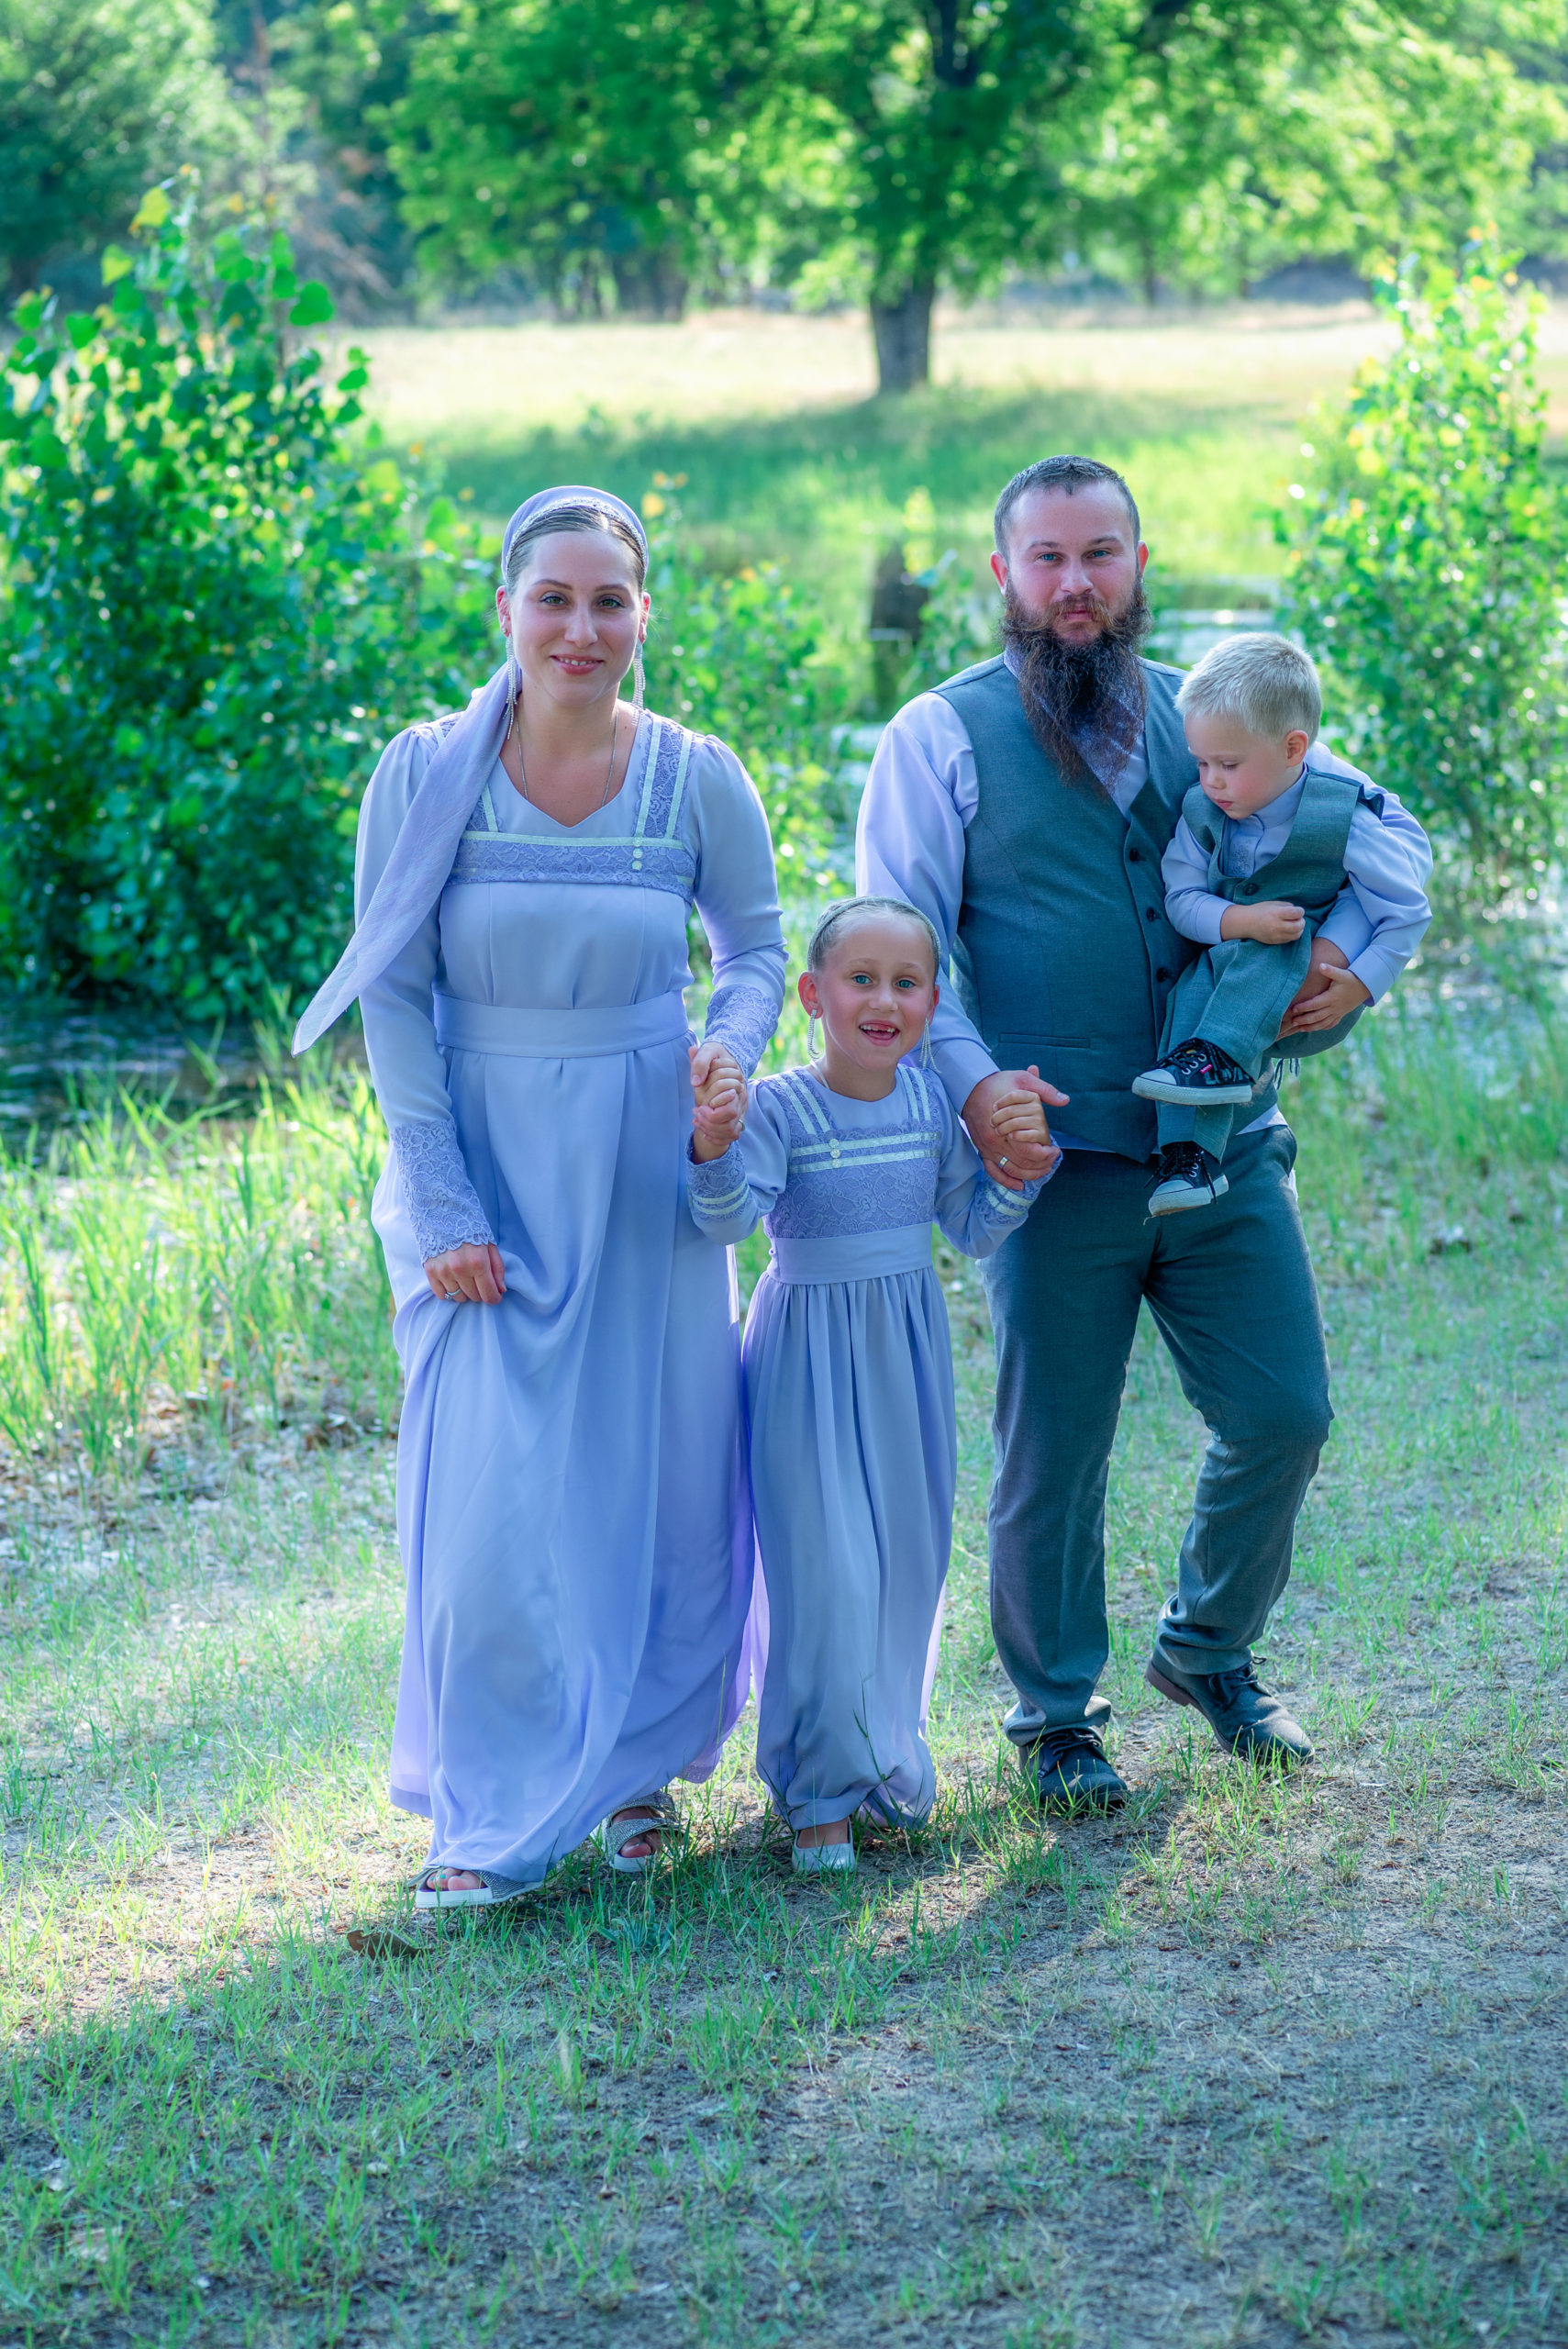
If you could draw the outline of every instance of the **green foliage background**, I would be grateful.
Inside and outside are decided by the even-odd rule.
[[[1325,418],[1306,480],[1293,486],[1301,509],[1286,575],[1284,617],[1324,664],[1326,706],[1340,745],[1380,781],[1395,787],[1432,829],[1444,892],[1479,910],[1534,899],[1560,853],[1568,815],[1568,692],[1561,609],[1568,528],[1562,491],[1543,467],[1544,403],[1531,374],[1540,296],[1523,296],[1494,252],[1476,244],[1460,269],[1407,267],[1383,288],[1402,328],[1395,354],[1362,367],[1343,412]]]
[[[331,315],[325,288],[298,279],[287,238],[254,217],[207,236],[184,178],[144,200],[136,254],[109,249],[106,300],[89,315],[30,295],[18,306],[1,415],[0,976],[16,985],[156,1001],[191,1020],[258,1013],[314,990],[349,932],[356,809],[374,756],[399,726],[462,703],[491,665],[493,563],[462,507],[389,460],[361,412],[361,354],[329,385],[308,332]],[[1291,521],[1286,617],[1325,664],[1330,731],[1429,824],[1451,918],[1469,922],[1538,900],[1558,864],[1568,810],[1568,691],[1558,597],[1568,539],[1563,496],[1543,465],[1541,404],[1532,379],[1536,304],[1478,244],[1455,273],[1433,262],[1390,281],[1400,346],[1361,372],[1343,413],[1324,417]],[[703,567],[680,520],[684,476],[656,473],[646,494],[656,618],[647,664],[654,705],[734,744],[761,788],[786,873],[816,877],[846,811],[834,786],[844,726],[861,711],[862,653],[814,596],[771,563]],[[995,608],[937,540],[930,497],[917,490],[904,508],[909,556],[930,586],[922,637],[898,687],[916,692],[988,651]]]
[[[365,371],[353,361],[333,391],[300,332],[331,315],[324,288],[297,283],[287,239],[252,221],[206,241],[193,235],[189,207],[157,191],[143,206],[138,258],[110,249],[110,299],[94,314],[65,315],[38,295],[24,299],[5,365],[15,404],[0,414],[6,451],[0,639],[7,674],[0,723],[0,964],[20,978],[150,996],[198,1018],[259,1007],[278,980],[307,988],[333,962],[350,921],[350,847],[369,744],[454,693],[443,662],[456,615],[474,599],[458,558],[434,545],[418,558],[409,529],[413,492],[393,465],[350,439]]]
[[[493,569],[457,504],[397,469],[361,416],[365,371],[358,351],[333,387],[306,334],[332,312],[323,286],[298,283],[287,238],[252,218],[206,239],[180,185],[143,204],[138,255],[109,250],[109,299],[90,315],[25,296],[3,370],[12,398],[0,409],[2,573],[0,577],[0,975],[44,989],[85,989],[169,1004],[191,1019],[263,1011],[280,985],[297,1002],[329,969],[351,924],[352,846],[359,801],[374,755],[398,727],[464,702],[493,662]],[[774,570],[707,576],[693,568],[656,491],[653,585],[661,611],[650,664],[657,699],[696,729],[722,732],[751,767],[784,855],[805,854],[819,838],[836,687],[817,614]]]

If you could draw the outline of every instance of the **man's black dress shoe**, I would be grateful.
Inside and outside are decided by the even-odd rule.
[[[1035,1771],[1037,1794],[1040,1808],[1107,1811],[1121,1808],[1127,1799],[1128,1788],[1106,1758],[1098,1735],[1084,1724],[1047,1731],[1027,1749]]]
[[[1178,1675],[1157,1659],[1146,1667],[1145,1681],[1174,1704],[1199,1709],[1208,1720],[1220,1742],[1235,1754],[1262,1762],[1291,1765],[1311,1761],[1315,1751],[1309,1739],[1281,1701],[1259,1684],[1252,1664],[1208,1675]]]

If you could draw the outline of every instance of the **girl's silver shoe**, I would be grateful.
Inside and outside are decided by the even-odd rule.
[[[793,1841],[792,1864],[795,1872],[804,1874],[835,1871],[853,1872],[857,1865],[855,1848],[852,1840],[803,1847],[797,1837]]]

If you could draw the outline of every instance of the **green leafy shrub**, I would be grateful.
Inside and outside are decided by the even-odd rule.
[[[1559,602],[1568,529],[1562,499],[1543,470],[1544,403],[1532,380],[1539,296],[1522,296],[1483,250],[1473,248],[1461,271],[1406,269],[1384,289],[1401,330],[1396,351],[1363,367],[1316,451],[1312,477],[1291,490],[1300,506],[1285,581],[1284,618],[1324,665],[1329,731],[1346,751],[1405,798],[1432,830],[1444,893],[1481,909],[1533,898],[1561,848],[1568,808],[1568,707]]]
[[[488,600],[450,507],[432,514],[423,543],[415,535],[414,488],[357,426],[362,356],[328,390],[319,353],[298,337],[332,315],[324,288],[296,283],[288,240],[259,221],[240,222],[208,244],[193,228],[189,181],[177,206],[157,189],[142,204],[137,257],[110,249],[104,267],[111,298],[93,315],[61,317],[51,300],[25,297],[4,367],[12,399],[0,406],[0,502],[5,568],[0,583],[0,970],[15,980],[160,998],[191,1018],[257,1011],[278,984],[300,999],[332,964],[350,925],[352,839],[358,801],[373,752],[395,727],[468,696],[480,635],[464,622]]]
[[[777,851],[785,863],[808,857],[825,837],[822,789],[828,778],[830,725],[843,715],[841,684],[823,644],[822,617],[774,565],[747,566],[733,574],[703,572],[694,565],[680,536],[678,507],[662,475],[643,505],[651,527],[649,583],[654,619],[646,652],[650,705],[684,724],[722,738],[745,763],[763,799]]]

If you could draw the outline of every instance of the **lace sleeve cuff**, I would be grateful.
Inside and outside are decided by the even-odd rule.
[[[728,1224],[746,1212],[750,1205],[750,1188],[740,1143],[732,1143],[718,1159],[705,1162],[695,1159],[688,1145],[685,1160],[688,1197],[694,1220],[703,1229]]]
[[[1027,1182],[1020,1192],[1010,1191],[985,1175],[979,1186],[976,1210],[979,1220],[990,1229],[1006,1234],[1019,1226],[1027,1218],[1032,1204],[1056,1170],[1054,1165],[1047,1175]]]
[[[491,1244],[495,1238],[469,1176],[453,1122],[396,1125],[392,1130],[392,1141],[400,1181],[421,1258],[424,1262],[464,1243]]]
[[[748,1076],[751,1074],[777,1023],[780,1008],[772,996],[762,989],[740,985],[717,988],[708,1006],[705,1028],[705,1040],[723,1042],[735,1055]]]

